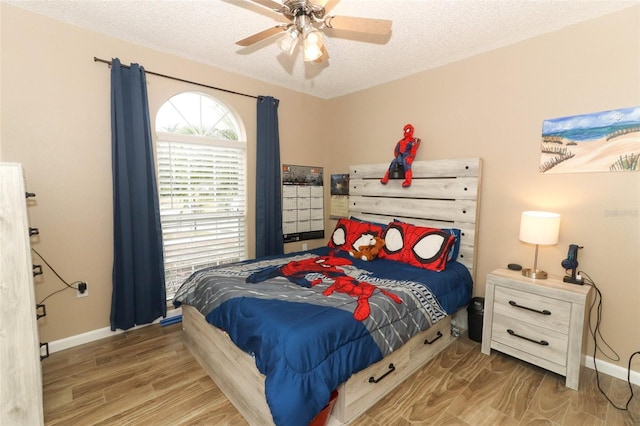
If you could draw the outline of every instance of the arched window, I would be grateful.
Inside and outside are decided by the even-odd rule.
[[[172,298],[182,282],[198,269],[246,259],[246,239],[245,235],[246,211],[246,141],[238,120],[228,108],[213,98],[201,93],[188,92],[176,95],[163,104],[159,110],[156,119],[158,187],[161,220],[163,237],[167,298]]]

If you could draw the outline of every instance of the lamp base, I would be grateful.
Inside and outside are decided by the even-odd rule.
[[[522,275],[533,279],[547,279],[547,272],[541,270],[526,268],[522,270]]]

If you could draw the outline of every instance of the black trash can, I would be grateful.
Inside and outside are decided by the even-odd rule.
[[[468,315],[468,334],[470,339],[477,342],[482,342],[483,319],[484,311],[484,297],[473,297],[467,309]]]

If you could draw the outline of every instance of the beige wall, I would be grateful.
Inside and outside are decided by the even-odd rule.
[[[282,162],[324,166],[326,152],[321,142],[322,133],[308,130],[316,128],[315,119],[324,117],[326,101],[229,73],[72,26],[0,3],[1,19],[1,102],[0,160],[23,163],[28,190],[37,194],[36,204],[28,209],[31,225],[40,229],[40,236],[32,239],[32,245],[67,282],[88,281],[89,297],[77,298],[74,290],[54,295],[46,301],[47,316],[39,321],[41,341],[53,341],[109,326],[111,295],[112,242],[111,139],[110,118],[110,71],[106,64],[94,62],[94,56],[105,59],[119,57],[123,63],[138,62],[148,70],[252,95],[269,95],[280,99],[279,113]],[[183,90],[198,90],[212,95],[233,109],[242,119],[248,137],[249,255],[253,256],[255,247],[254,232],[256,99],[203,88],[149,75],[148,89],[152,126],[157,111],[163,102]],[[64,286],[46,266],[44,275],[35,279],[37,301]],[[287,250],[297,249],[300,244],[289,244]],[[42,264],[35,254],[33,263]]]
[[[347,172],[349,163],[390,161],[405,122],[413,123],[423,142],[417,159],[480,156],[484,161],[476,294],[484,295],[484,274],[511,261],[531,267],[534,247],[518,242],[519,215],[525,209],[549,209],[563,214],[559,245],[540,248],[540,266],[552,273],[563,274],[560,265],[569,243],[581,243],[580,266],[596,281],[604,296],[603,335],[622,356],[621,367],[640,341],[640,173],[597,173],[541,175],[537,172],[541,126],[544,119],[640,105],[640,7],[630,9],[341,98],[325,101],[83,30],[1,4],[1,160],[21,162],[25,167],[29,190],[37,193],[37,205],[28,209],[32,224],[42,231],[33,246],[68,280],[88,280],[90,297],[79,299],[69,290],[47,300],[47,317],[40,322],[42,340],[54,340],[109,326],[112,250],[109,97],[109,71],[105,65],[92,62],[94,57],[119,57],[124,63],[138,62],[150,70],[247,93],[270,95],[282,100],[279,108],[282,162],[325,166],[325,175]],[[255,146],[255,100],[198,88],[211,94],[237,111],[244,121],[250,146]],[[149,92],[152,117],[163,101],[188,86],[149,76]],[[48,270],[35,286],[38,300],[62,286]],[[256,159],[251,149],[249,169]],[[309,243],[310,247],[325,243],[320,240]]]
[[[520,213],[531,208],[562,213],[559,245],[539,248],[539,266],[551,273],[562,275],[561,259],[565,259],[568,245],[574,243],[584,246],[579,255],[580,268],[589,274],[604,294],[602,333],[623,359],[617,365],[625,367],[631,353],[640,349],[640,173],[539,174],[538,169],[542,122],[546,119],[640,105],[640,6],[584,23],[357,93],[331,100],[330,108],[337,133],[332,140],[334,153],[328,173],[346,173],[350,163],[391,161],[395,144],[401,137],[404,123],[412,123],[422,141],[417,160],[477,156],[483,159],[483,171],[476,295],[484,295],[485,275],[493,269],[513,262],[533,267],[534,246],[518,241]],[[640,360],[636,358],[633,369],[640,372]]]

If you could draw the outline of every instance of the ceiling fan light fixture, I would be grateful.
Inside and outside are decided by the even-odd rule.
[[[314,61],[319,58],[322,54],[323,38],[322,33],[315,28],[310,26],[306,26],[303,30],[304,38],[304,61]]]
[[[327,15],[328,10],[330,10],[338,0],[248,0],[281,15],[286,20],[291,23],[282,23],[254,34],[237,42],[239,46],[248,47],[279,34],[283,36],[277,40],[278,48],[292,57],[298,45],[303,51],[304,62],[320,62],[327,61],[329,56],[324,43],[322,30],[333,29],[340,31],[328,35],[340,37],[339,32],[343,30],[352,33],[369,34],[377,36],[391,37],[391,20],[345,16]]]
[[[299,32],[295,27],[291,27],[290,29],[286,31],[284,35],[278,40],[277,44],[281,51],[289,55],[292,55],[298,41]]]

